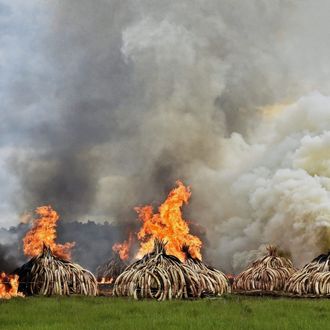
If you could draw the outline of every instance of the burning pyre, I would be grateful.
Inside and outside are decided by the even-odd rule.
[[[97,277],[98,282],[111,284],[125,269],[128,266],[127,261],[129,257],[129,253],[132,243],[133,237],[130,233],[129,239],[121,243],[115,243],[112,248],[113,251],[112,256],[108,261],[101,265],[96,269]]]
[[[191,193],[190,188],[184,186],[182,182],[177,181],[177,187],[172,190],[165,201],[158,209],[158,213],[154,213],[152,206],[147,206],[136,208],[143,225],[137,235],[140,242],[140,247],[137,257],[142,258],[128,267],[116,280],[114,286],[114,294],[118,296],[131,296],[136,299],[143,298],[154,298],[160,300],[176,298],[196,298],[205,295],[220,295],[228,291],[229,286],[226,276],[221,272],[205,265],[202,261],[201,249],[202,243],[200,239],[189,232],[188,222],[183,219],[181,210],[184,203],[188,203]]]
[[[182,249],[186,256],[185,264],[196,272],[199,278],[199,282],[201,286],[202,291],[202,295],[221,295],[229,291],[229,281],[224,273],[214,268],[207,265],[197,258],[192,257],[189,252],[189,248],[186,244]]]
[[[24,295],[20,292],[18,290],[19,284],[18,280],[19,276],[17,275],[8,275],[3,272],[3,273],[0,274],[0,299],[9,299],[13,297],[23,297]]]
[[[181,181],[177,181],[177,187],[172,190],[163,204],[159,207],[158,212],[154,214],[152,206],[148,205],[143,207],[137,207],[136,210],[142,223],[142,227],[138,233],[138,238],[141,242],[139,251],[137,257],[141,257],[147,253],[151,252],[153,248],[154,239],[162,240],[167,242],[166,249],[168,253],[177,257],[183,262],[185,259],[185,254],[182,250],[183,245],[189,245],[189,253],[194,257],[202,259],[201,251],[202,241],[196,236],[191,234],[189,229],[188,222],[182,218],[182,208],[183,204],[187,204],[192,192],[189,187],[185,187]]]
[[[68,295],[72,294],[93,295],[97,295],[97,283],[94,275],[80,266],[69,261],[70,257],[70,250],[74,243],[59,244],[55,243],[56,233],[56,223],[59,217],[55,211],[49,206],[38,207],[36,211],[38,218],[34,221],[32,229],[27,233],[24,239],[24,251],[27,256],[33,256],[29,261],[13,272],[19,276],[19,289],[27,294],[54,295]]]
[[[310,294],[315,295],[330,295],[330,252],[327,254],[321,254],[311,262],[307,264],[300,270],[293,274],[289,279],[285,288],[286,291],[295,294],[302,295],[306,295]]]
[[[29,295],[37,294],[40,295],[68,295],[73,294],[90,295],[95,296],[97,293],[97,283],[94,275],[77,264],[71,262],[58,257],[53,254],[49,246],[44,245],[42,253],[32,258],[25,264],[14,272],[19,276],[20,280],[19,289]]]
[[[101,283],[107,283],[111,284],[125,269],[127,267],[127,263],[123,261],[120,257],[118,253],[113,253],[112,258],[110,259],[105,263],[101,265],[96,269],[96,273],[97,281]]]
[[[128,266],[124,272],[116,279],[114,286],[114,296],[130,296],[136,299],[145,298],[153,298],[160,301],[166,299],[179,298],[198,297],[202,294],[198,276],[190,267],[184,267],[182,262],[176,257],[172,255],[168,255],[165,250],[165,244],[157,238],[154,243],[154,248],[152,252],[147,254],[141,259]]]
[[[51,206],[42,206],[37,208],[35,212],[38,217],[33,223],[33,225],[29,232],[28,231],[23,240],[24,248],[24,255],[31,257],[36,256],[42,252],[44,244],[48,246],[54,254],[59,257],[67,260],[71,260],[71,249],[75,243],[71,243],[59,244],[55,242],[56,238],[56,231],[57,221],[59,220],[59,216],[56,211],[51,208]]]
[[[233,289],[235,291],[253,291],[258,290],[265,291],[282,291],[289,277],[296,271],[291,261],[287,258],[278,256],[276,247],[270,246],[267,249],[268,253],[267,255],[253,262],[251,266],[234,278]]]

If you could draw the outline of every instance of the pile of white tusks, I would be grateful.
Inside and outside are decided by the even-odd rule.
[[[191,258],[186,263],[182,263],[177,257],[171,255],[167,255],[165,249],[165,244],[159,240],[155,240],[154,245],[154,250],[129,266],[126,269],[116,280],[114,284],[113,294],[116,296],[130,296],[136,299],[147,298],[153,298],[158,300],[188,298],[196,298],[206,294],[219,295],[228,292],[229,288],[229,284],[225,275],[221,272],[206,266],[201,261]]]
[[[98,292],[97,281],[93,274],[87,270],[83,269],[80,265],[64,260],[53,255],[51,250],[48,246],[44,245],[42,253],[34,257],[21,267],[14,272],[19,275],[19,290],[30,295],[36,294],[49,296],[50,295],[68,295],[75,294],[96,296]]]
[[[98,277],[111,277],[114,281],[112,294],[115,296],[132,297],[136,299],[151,298],[159,300],[197,298],[208,296],[220,296],[231,291],[235,293],[248,294],[255,293],[264,294],[275,293],[280,295],[303,296],[330,296],[330,254],[319,256],[300,270],[296,270],[288,258],[279,256],[275,247],[269,245],[267,254],[256,260],[245,270],[235,277],[231,288],[228,279],[224,273],[205,264],[201,260],[192,257],[187,246],[182,249],[186,256],[185,262],[181,262],[177,257],[166,253],[166,242],[155,239],[153,251],[128,266],[115,256],[102,266],[98,268]],[[54,256],[49,247],[45,246],[42,252],[14,272],[19,275],[19,290],[27,294],[54,295],[66,295],[77,294],[94,296],[98,294],[98,284],[93,274],[78,265]]]

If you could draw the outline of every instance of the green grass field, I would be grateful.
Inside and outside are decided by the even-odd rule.
[[[228,296],[223,298],[211,300],[206,299],[193,301],[168,301],[164,302],[148,301],[135,301],[128,299],[124,299],[101,297],[63,297],[53,298],[42,297],[18,298],[6,301],[0,301],[0,329],[136,329],[328,329],[330,325],[330,300],[314,300],[282,299]]]

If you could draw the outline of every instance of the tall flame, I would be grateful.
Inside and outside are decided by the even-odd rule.
[[[24,296],[22,293],[18,292],[19,280],[18,282],[19,276],[17,275],[8,275],[4,273],[0,273],[0,299],[9,299],[13,297],[18,297],[18,296],[22,297]]]
[[[185,187],[181,181],[177,181],[177,187],[172,190],[163,204],[159,208],[159,213],[154,214],[152,206],[139,207],[135,208],[143,225],[141,229],[138,233],[138,237],[142,242],[137,257],[142,257],[143,255],[152,251],[154,239],[157,238],[166,242],[167,242],[166,249],[167,253],[174,255],[182,261],[185,261],[185,254],[182,250],[183,245],[188,245],[190,254],[195,258],[202,259],[200,248],[201,250],[202,243],[199,238],[189,233],[189,227],[187,222],[182,217],[182,213],[181,209],[184,203],[187,204],[192,192],[189,187]]]
[[[57,222],[59,219],[57,212],[52,209],[51,206],[42,206],[37,208],[35,212],[38,217],[34,220],[33,225],[31,229],[25,236],[23,240],[24,246],[24,251],[25,255],[32,257],[37,255],[41,253],[43,249],[44,244],[50,247],[54,255],[67,260],[71,260],[71,249],[75,243],[55,244],[56,234],[56,230]]]
[[[130,232],[128,240],[126,240],[122,243],[115,243],[112,248],[113,251],[119,254],[120,259],[123,260],[127,260],[129,257],[130,248],[131,248],[133,241],[133,236]]]

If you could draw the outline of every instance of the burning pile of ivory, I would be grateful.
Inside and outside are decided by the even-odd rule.
[[[302,295],[306,294],[321,295],[330,295],[330,252],[327,254],[323,254],[319,256],[306,265],[300,270],[293,274],[289,279],[285,288],[286,291],[292,293]]]
[[[108,261],[101,265],[96,269],[96,273],[97,281],[103,283],[111,283],[116,280],[119,275],[124,271],[127,266],[127,263],[123,261],[120,257],[118,253],[114,252],[111,259],[108,260]]]
[[[201,294],[201,287],[199,283],[199,278],[196,272],[188,266],[184,267],[181,261],[176,257],[171,255],[167,255],[165,249],[165,244],[161,241],[156,239],[154,242],[154,248],[152,252],[147,254],[141,259],[128,266],[124,272],[115,280],[113,294],[116,296],[130,296],[136,299],[145,298],[153,298],[160,301],[162,300],[176,298],[176,299],[192,297],[199,297]]]
[[[267,255],[253,262],[250,267],[238,275],[235,279],[233,285],[233,291],[252,291],[256,290],[267,291],[282,291],[289,277],[296,271],[293,266],[292,262],[288,259],[277,255],[277,251],[275,247],[269,245]]]
[[[37,294],[42,295],[63,295],[78,294],[95,296],[97,293],[97,283],[94,275],[77,264],[71,262],[54,256],[51,250],[48,246],[44,245],[42,253],[32,258],[25,264],[14,272],[19,276],[19,290],[29,295]]]
[[[201,286],[202,291],[202,295],[221,295],[229,291],[229,282],[225,274],[218,270],[205,264],[198,258],[193,258],[189,252],[189,247],[184,245],[183,250],[186,256],[185,264],[196,272],[199,278],[199,282]]]

